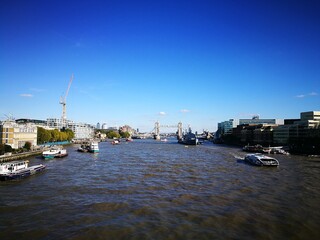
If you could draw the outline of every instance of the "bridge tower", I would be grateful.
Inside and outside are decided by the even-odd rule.
[[[155,123],[155,126],[154,130],[155,128],[154,139],[156,140],[160,140],[160,125],[158,121]]]
[[[180,140],[181,140],[183,135],[182,124],[180,121],[178,124],[177,139]]]

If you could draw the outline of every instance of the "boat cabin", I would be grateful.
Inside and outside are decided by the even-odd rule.
[[[15,161],[3,163],[0,163],[0,173],[3,174],[8,173],[15,172],[22,169],[26,169],[28,166],[29,161],[27,160],[23,161]]]

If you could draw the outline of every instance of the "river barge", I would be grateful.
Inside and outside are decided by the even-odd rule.
[[[24,160],[22,161],[15,161],[3,163],[0,163],[0,179],[1,181],[14,180],[18,180],[41,172],[47,167],[45,165],[41,164],[28,167],[29,160]]]

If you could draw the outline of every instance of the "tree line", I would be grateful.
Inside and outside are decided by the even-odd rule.
[[[47,130],[41,127],[38,127],[37,139],[37,143],[40,144],[42,144],[48,142],[52,142],[71,141],[74,137],[74,133],[72,130],[68,129],[62,130],[60,131],[56,129],[52,130]]]
[[[96,135],[100,133],[100,134],[102,133],[107,135],[105,136],[109,139],[122,138],[129,138],[131,136],[129,132],[125,131],[121,131],[109,130],[99,129],[98,131],[97,129],[95,133]]]

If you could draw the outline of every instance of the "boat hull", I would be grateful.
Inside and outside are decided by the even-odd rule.
[[[0,174],[0,181],[4,181],[17,180],[21,179],[34,175],[43,171],[46,169],[46,166],[41,164],[39,165],[33,166],[22,170],[17,172],[11,173]]]
[[[198,139],[190,139],[188,140],[183,140],[177,141],[180,143],[186,145],[198,145]]]
[[[59,158],[66,157],[68,154],[66,150],[64,149],[60,149],[62,150],[52,150],[43,152],[42,156],[45,160],[49,160],[55,158]]]
[[[99,150],[90,150],[87,152],[94,153],[99,153]]]

